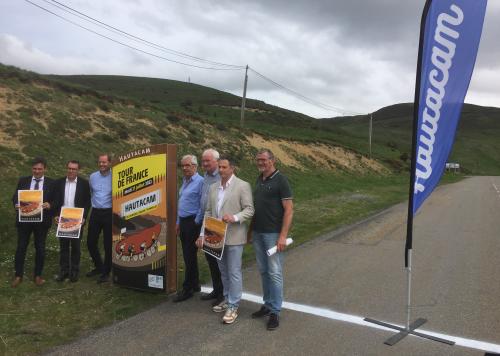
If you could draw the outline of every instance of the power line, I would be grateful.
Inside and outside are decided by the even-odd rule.
[[[224,71],[245,69],[245,66],[236,65],[213,61],[194,56],[162,46],[114,27],[75,9],[55,0],[41,0],[46,3],[59,9],[71,15],[79,18],[85,21],[126,38],[161,51],[197,62],[205,63],[211,67],[187,63],[164,57],[141,49],[120,41],[84,26],[50,10],[29,0],[24,1],[71,24],[101,37],[128,48],[156,58],[182,65],[198,68],[212,70],[224,70]],[[305,96],[280,84],[250,67],[247,68],[259,77],[300,100],[312,105],[328,111],[334,111],[346,115],[364,115],[365,113],[350,111],[337,107],[325,104]]]
[[[311,105],[316,106],[322,109],[330,111],[335,111],[343,114],[356,115],[361,115],[365,114],[352,111],[345,110],[341,108],[325,104],[313,99],[307,97],[297,92],[282,85],[249,67],[249,70],[255,74],[259,77],[267,81],[273,85],[285,91],[299,99]]]
[[[233,70],[240,70],[244,68],[232,68],[210,67],[206,67],[187,63],[178,61],[168,58],[161,56],[155,54],[138,48],[122,42],[105,35],[79,24],[60,15],[35,3],[29,0],[24,0],[34,6],[39,8],[57,17],[78,27],[104,38],[133,50],[161,59],[171,62],[187,66],[204,69],[213,70],[222,70],[226,71]]]
[[[204,62],[212,65],[228,67],[239,69],[244,69],[245,66],[223,63],[209,60],[194,56],[178,51],[171,49],[132,34],[110,25],[75,9],[55,0],[42,0],[45,2],[83,20],[91,23],[107,30],[126,37],[130,39],[148,46],[171,54],[190,59],[190,60]]]

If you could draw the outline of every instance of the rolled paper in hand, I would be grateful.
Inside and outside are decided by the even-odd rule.
[[[277,251],[277,246],[273,246],[273,247],[267,250],[267,255],[270,256],[274,255]],[[286,239],[286,246],[288,246],[293,243],[293,239],[289,237],[289,238]]]

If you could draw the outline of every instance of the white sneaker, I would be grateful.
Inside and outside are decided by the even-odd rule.
[[[212,308],[213,312],[220,313],[226,311],[228,308],[227,300],[224,299],[223,301],[218,304],[217,304]]]
[[[238,313],[237,315],[238,308],[236,307],[232,307],[227,309],[222,319],[223,323],[227,324],[231,324],[235,321],[238,316]]]

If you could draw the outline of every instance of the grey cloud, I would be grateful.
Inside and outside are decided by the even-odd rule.
[[[275,0],[271,1],[209,0],[164,1],[160,0],[109,0],[105,2],[86,0],[67,0],[67,4],[126,31],[175,50],[215,61],[241,65],[247,64],[279,83],[316,100],[352,111],[368,111],[399,102],[412,100],[413,96],[420,18],[424,1],[378,0]],[[11,33],[9,52],[0,51],[0,61],[7,57],[11,64],[44,72],[139,75],[184,80],[190,77],[193,82],[242,95],[243,71],[229,72],[214,72],[173,64],[141,54],[108,42],[62,22],[22,2],[0,2],[0,33]],[[471,98],[490,98],[500,90],[496,84],[498,80],[500,48],[497,39],[500,28],[500,4],[490,1],[475,75],[471,84]],[[249,94],[278,105],[289,105],[289,108],[314,113],[318,110],[286,94],[267,82],[250,73]],[[178,60],[183,60],[155,50],[155,53]],[[325,113],[320,116],[335,116]]]

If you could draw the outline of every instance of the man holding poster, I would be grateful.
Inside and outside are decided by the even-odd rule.
[[[207,149],[202,154],[202,160],[201,158],[202,167],[205,172],[203,179],[202,192],[200,206],[200,211],[196,218],[196,224],[201,225],[203,220],[207,204],[209,189],[211,185],[220,183],[220,176],[218,170],[218,162],[220,155],[215,149]],[[220,272],[216,258],[210,254],[205,252],[205,257],[209,266],[212,282],[213,289],[211,293],[201,296],[201,300],[207,300],[214,299],[213,306],[223,301],[223,287]]]
[[[88,181],[78,175],[80,167],[80,163],[76,160],[72,160],[67,163],[67,176],[56,181],[55,186],[54,211],[56,216],[55,220],[58,224],[62,207],[75,207],[84,209],[82,226],[86,219],[90,208],[90,189]],[[78,238],[69,238],[59,237],[60,249],[60,272],[55,281],[61,282],[70,277],[70,282],[77,282],[79,275],[80,259],[81,253],[80,246],[81,240],[80,238],[83,234],[83,225],[80,229],[80,233]]]
[[[18,199],[18,191],[23,190],[39,191],[43,192],[43,202],[40,208],[44,210],[42,214],[43,218],[41,222],[20,222],[16,215],[16,224],[18,235],[18,242],[15,257],[15,277],[12,283],[13,288],[17,287],[22,281],[24,270],[24,263],[30,236],[33,234],[34,238],[35,252],[35,262],[34,279],[37,286],[42,286],[45,282],[41,275],[43,270],[45,254],[45,244],[47,233],[51,226],[52,220],[50,212],[53,195],[52,191],[53,180],[44,176],[46,168],[46,159],[39,157],[32,160],[32,176],[22,177],[19,180],[15,191],[12,200],[14,207],[22,216],[23,210],[27,207],[21,206],[21,202]]]
[[[248,224],[254,213],[253,199],[250,184],[234,176],[235,164],[233,160],[227,157],[221,157],[218,164],[221,180],[219,184],[214,184],[210,187],[205,217],[215,217],[228,224],[226,232],[226,238],[222,258],[218,261],[223,287],[224,300],[212,308],[214,312],[225,312],[222,321],[226,324],[231,324],[236,320],[239,303],[242,295],[242,274],[241,269],[243,248],[247,241]],[[196,242],[200,249],[203,245],[203,235]]]

